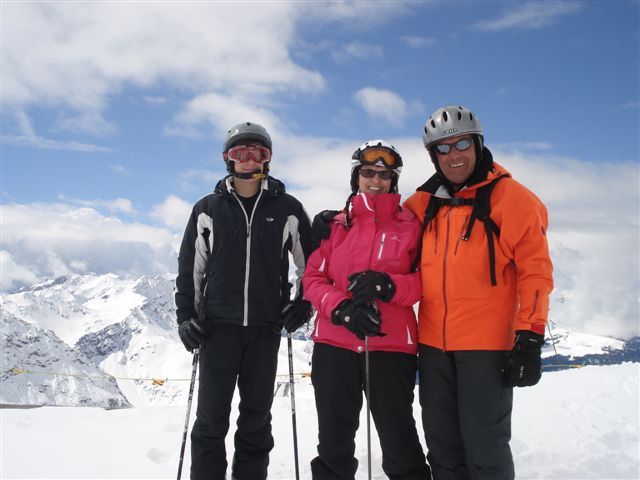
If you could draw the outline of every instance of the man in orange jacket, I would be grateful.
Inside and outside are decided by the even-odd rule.
[[[512,178],[504,168],[493,161],[492,154],[484,145],[483,131],[477,117],[463,106],[446,106],[435,111],[426,121],[422,138],[437,172],[404,203],[424,223],[420,259],[422,294],[419,310],[419,363],[420,399],[429,460],[435,480],[462,479],[513,479],[515,474],[510,446],[513,386],[534,386],[542,376],[540,355],[547,319],[549,295],[553,287],[552,270],[546,236],[548,220],[546,208],[534,194]]]

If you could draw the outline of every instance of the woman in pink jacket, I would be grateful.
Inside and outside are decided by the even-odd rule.
[[[397,192],[398,176],[402,168],[401,156],[392,145],[382,140],[373,140],[363,144],[352,156],[351,194],[343,211],[331,222],[331,234],[310,257],[303,277],[304,295],[318,309],[313,337],[315,344],[312,360],[312,380],[314,387],[319,429],[318,456],[311,461],[313,480],[354,479],[358,464],[354,456],[355,446],[354,438],[358,427],[365,383],[365,337],[369,354],[369,404],[378,434],[383,455],[382,469],[392,479],[430,479],[430,471],[418,438],[412,409],[417,365],[417,325],[413,305],[421,298],[420,274],[410,271],[421,231],[421,224],[410,212],[400,207],[400,196]]]

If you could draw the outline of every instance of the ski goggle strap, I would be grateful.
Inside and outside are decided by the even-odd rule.
[[[369,147],[360,152],[359,159],[363,164],[374,165],[381,161],[387,168],[394,168],[398,166],[398,156],[388,148],[380,147]]]
[[[257,163],[262,164],[271,161],[271,153],[269,149],[261,145],[239,145],[231,148],[224,154],[227,160],[237,162],[247,162],[252,160]]]

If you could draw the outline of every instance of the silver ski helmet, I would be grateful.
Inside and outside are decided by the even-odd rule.
[[[397,193],[398,189],[398,179],[403,167],[402,157],[395,147],[390,143],[381,139],[377,139],[367,141],[360,145],[355,151],[352,156],[351,163],[351,174],[350,185],[353,193],[358,191],[358,178],[359,170],[362,165],[375,165],[384,166],[392,170],[393,174],[390,191],[392,193]]]
[[[244,122],[231,127],[228,131],[225,136],[223,147],[223,156],[229,173],[233,174],[233,162],[229,162],[226,157],[228,150],[240,142],[253,140],[265,146],[273,154],[271,136],[264,127],[256,123],[250,122]],[[264,166],[263,170],[265,174],[269,172],[269,161]]]
[[[423,130],[423,141],[425,148],[429,150],[433,144],[450,137],[466,134],[479,135],[482,139],[483,131],[480,122],[473,112],[462,106],[450,105],[437,109],[426,121]]]

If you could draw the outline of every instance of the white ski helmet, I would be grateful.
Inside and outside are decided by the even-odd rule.
[[[483,131],[480,123],[475,114],[468,109],[462,106],[449,105],[436,110],[426,121],[423,130],[423,141],[425,148],[429,149],[434,144],[444,139],[464,134],[468,134],[479,135],[481,140],[483,136]]]
[[[390,143],[381,139],[367,141],[360,145],[352,155],[351,166],[351,187],[354,192],[358,190],[358,176],[359,168],[363,165],[375,165],[384,166],[392,170],[394,174],[392,180],[391,189],[390,191],[396,193],[397,189],[398,178],[402,170],[403,164],[402,157],[395,147]],[[369,161],[364,158],[369,156]]]

